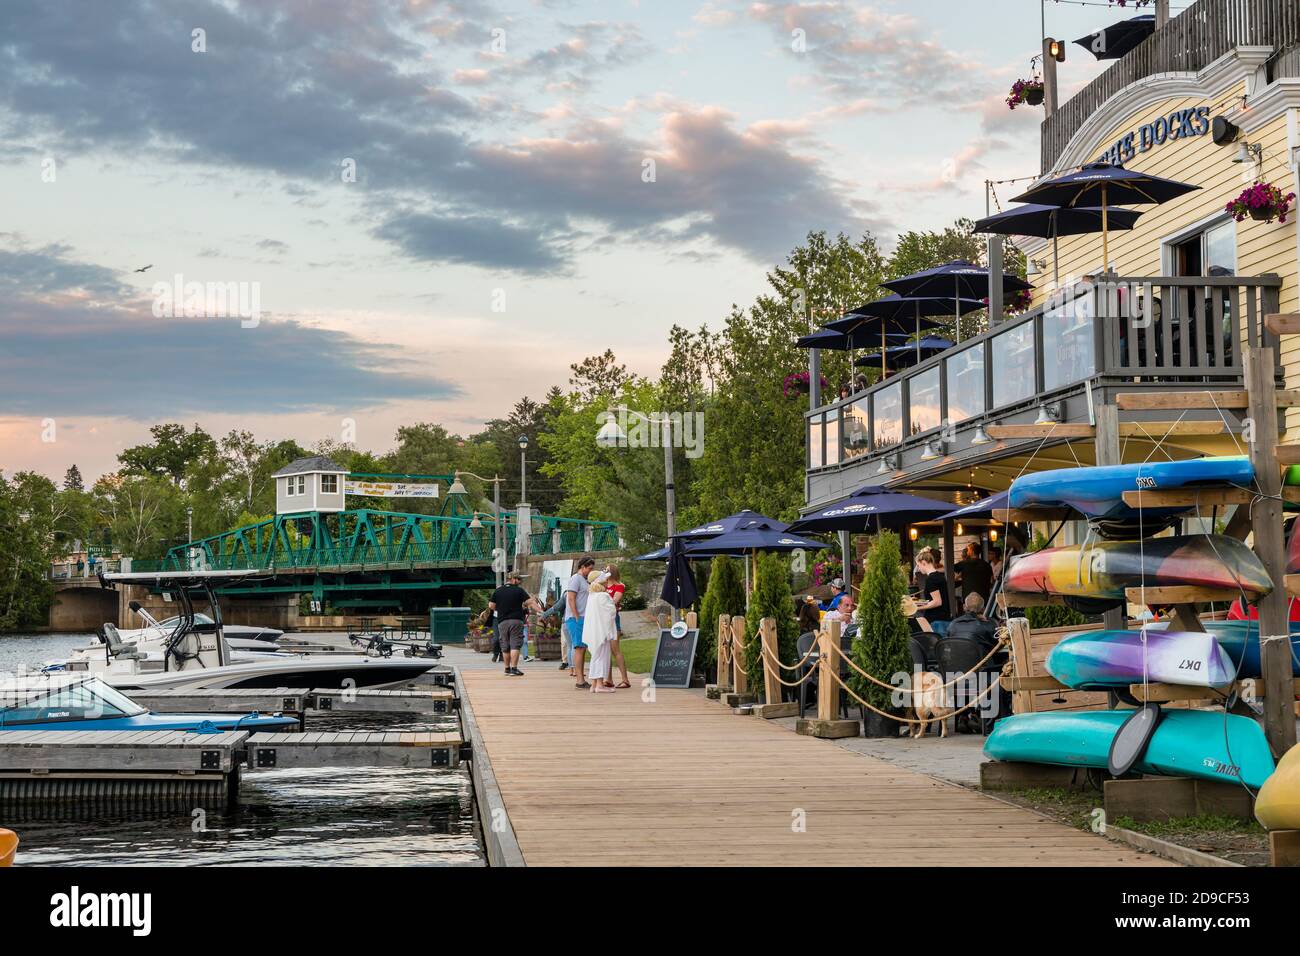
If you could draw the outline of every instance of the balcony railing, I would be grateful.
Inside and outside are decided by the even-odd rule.
[[[807,467],[809,471],[845,466],[864,456],[878,457],[900,446],[943,437],[946,430],[969,426],[1082,389],[1084,381],[1102,384],[1178,382],[1225,386],[1242,381],[1242,343],[1276,346],[1276,338],[1263,327],[1263,315],[1277,311],[1281,278],[1270,274],[1260,277],[1209,277],[1109,278],[1075,283],[1032,312],[1000,323],[978,336],[844,400],[807,413]]]
[[[1162,73],[1199,71],[1238,46],[1271,46],[1282,52],[1300,42],[1300,4],[1293,0],[1200,0],[1174,18],[1061,105],[1055,113],[1043,121],[1041,145],[1043,173],[1052,171],[1076,131],[1111,97],[1134,82]]]

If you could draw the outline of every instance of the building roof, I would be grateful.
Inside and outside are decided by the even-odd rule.
[[[296,474],[313,473],[346,473],[346,469],[342,468],[326,456],[314,456],[295,460],[275,472],[272,477],[278,477]]]

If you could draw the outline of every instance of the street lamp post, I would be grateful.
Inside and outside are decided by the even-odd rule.
[[[186,558],[188,570],[193,570],[193,551],[192,544],[193,540],[192,524],[193,510],[192,506],[187,506],[186,512],[187,518],[187,549]]]
[[[526,452],[529,442],[527,435],[521,435],[518,439],[518,446],[521,452],[521,491],[520,498],[521,502],[527,502],[526,487]]]
[[[622,405],[610,410],[633,415],[650,424],[662,426],[662,444],[664,452],[666,510],[667,537],[672,538],[676,533],[674,476],[672,446],[672,427],[671,418],[666,412],[660,421]],[[601,427],[596,435],[597,445],[608,448],[617,447],[626,441],[627,436],[612,415]]]

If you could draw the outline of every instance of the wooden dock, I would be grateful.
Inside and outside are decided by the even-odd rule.
[[[131,691],[130,698],[157,713],[246,713],[254,711],[265,713],[407,713],[450,714],[458,707],[458,697],[454,688],[443,685],[414,690],[362,689],[350,690],[315,690],[308,688],[261,688],[241,689]]]
[[[654,703],[643,703],[639,688],[598,695],[575,689],[567,673],[532,669],[525,679],[503,677],[497,669],[463,668],[460,676],[473,728],[487,751],[493,798],[502,800],[522,862],[529,865],[913,865],[917,866],[1168,865],[1164,862],[979,793],[749,717],[739,716],[699,692],[659,689]]]

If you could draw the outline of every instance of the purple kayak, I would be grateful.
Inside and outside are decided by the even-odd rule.
[[[1206,687],[1220,687],[1230,683],[1237,672],[1232,660],[1212,634],[1148,629],[1144,631],[1110,630],[1083,632],[1065,637],[1053,648],[1046,661],[1046,669],[1057,680],[1073,689],[1109,689],[1146,681]]]

